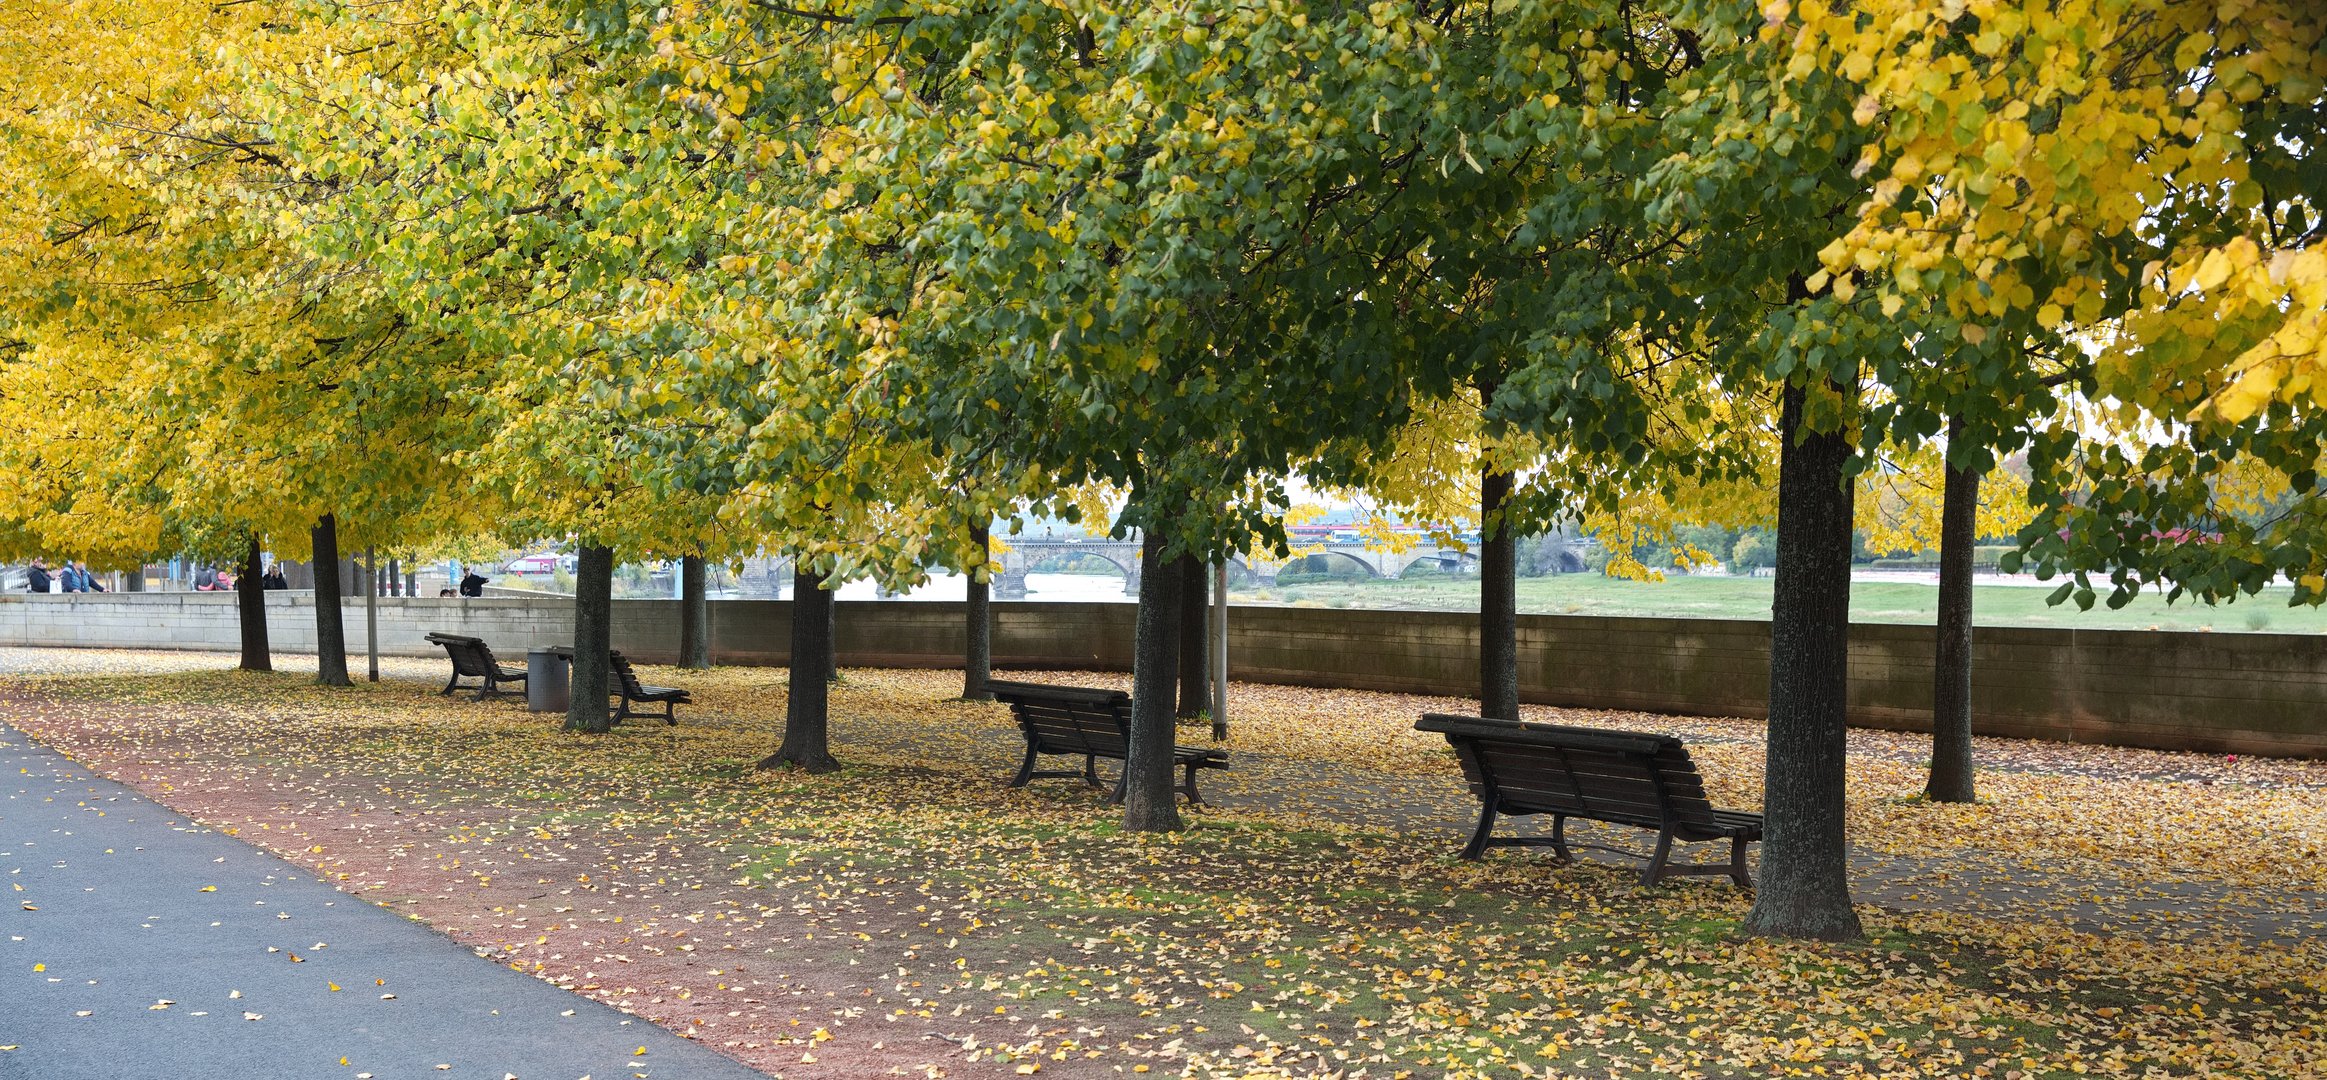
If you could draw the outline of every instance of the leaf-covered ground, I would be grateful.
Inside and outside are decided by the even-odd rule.
[[[780,670],[652,671],[649,680],[692,687],[699,702],[676,728],[634,722],[605,737],[571,736],[517,704],[436,697],[443,661],[390,660],[385,683],[327,692],[296,671],[261,676],[220,670],[229,660],[190,654],[0,650],[0,718],[195,817],[222,826],[523,970],[650,1018],[780,1076],[944,1075],[1783,1076],[2311,1075],[2327,1071],[2327,765],[1983,741],[1984,803],[1967,809],[1921,804],[1917,739],[1854,732],[1850,813],[1869,943],[1830,947],[1744,940],[1734,932],[1748,895],[1715,879],[1642,889],[1634,862],[1498,852],[1476,865],[1453,860],[1471,805],[1442,741],[1410,730],[1416,713],[1465,703],[1385,694],[1236,686],[1233,771],[1203,777],[1211,806],[1179,836],[1124,836],[1101,796],[1066,780],[1004,789],[1021,745],[1002,707],[958,702],[959,673],[851,669],[833,695],[835,749],[850,768],[827,778],[754,771],[780,727],[786,682]],[[1668,731],[1688,739],[1719,803],[1758,806],[1757,723],[1539,708],[1540,718]],[[1049,681],[1122,686],[1121,675],[1029,672]],[[1640,834],[1602,829],[1595,840],[1639,849]]]

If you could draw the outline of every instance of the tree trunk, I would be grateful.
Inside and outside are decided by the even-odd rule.
[[[339,567],[335,514],[323,514],[311,531],[318,651],[318,682],[325,686],[351,686],[347,664],[343,598]]]
[[[777,752],[757,763],[762,770],[792,764],[811,774],[831,773],[841,768],[829,751],[828,715],[829,673],[833,670],[832,593],[823,587],[824,577],[806,570],[810,563],[796,562],[793,589],[788,706],[783,740]]]
[[[419,596],[418,587],[418,575],[417,564],[407,562],[405,566],[404,585],[404,594],[408,597],[415,597]]]
[[[373,683],[379,682],[379,658],[377,565],[376,548],[367,544],[363,562],[363,574],[358,580],[365,582],[365,614],[367,649],[367,681]]]
[[[401,596],[405,595],[403,575],[400,560],[397,556],[391,555],[387,564],[387,596]]]
[[[1519,720],[1516,632],[1516,530],[1505,514],[1514,484],[1513,474],[1489,468],[1482,476],[1482,525],[1480,613],[1480,693],[1482,717]]]
[[[1975,768],[1972,749],[1971,698],[1973,625],[1972,575],[1980,474],[1972,469],[1959,469],[1950,463],[1945,470],[1940,547],[1932,754],[1925,795],[1934,802],[1969,803],[1975,801]],[[1962,421],[1950,420],[1949,439],[1951,449],[1962,441]]]
[[[1846,431],[1813,432],[1802,429],[1806,389],[1789,385],[1783,395],[1776,564],[1771,621],[1770,677],[1761,880],[1743,929],[1754,935],[1850,941],[1863,935],[1849,893],[1845,807],[1848,608],[1854,491],[1843,471],[1853,451]]]
[[[963,698],[975,701],[992,701],[992,694],[986,689],[991,673],[990,565],[971,569],[966,591],[966,647]],[[989,526],[981,524],[971,528],[972,545],[981,551],[990,552]]]
[[[609,657],[611,601],[614,554],[610,547],[585,544],[578,549],[575,579],[575,632],[566,730],[598,734],[610,731],[614,723],[608,701],[611,690]]]
[[[1229,565],[1225,559],[1212,568],[1213,587],[1212,600],[1210,674],[1212,688],[1211,733],[1214,741],[1225,741],[1228,737],[1227,685],[1228,681],[1228,610],[1227,606]]]
[[[1204,563],[1192,555],[1184,555],[1176,561],[1181,584],[1180,628],[1176,719],[1191,719],[1204,716],[1210,708],[1206,662],[1207,647],[1208,584]]]
[[[146,592],[146,584],[145,565],[141,563],[133,566],[124,574],[122,588],[123,592]]]
[[[1176,831],[1182,827],[1173,782],[1175,735],[1174,711],[1183,597],[1180,561],[1161,557],[1165,541],[1152,527],[1144,532],[1141,556],[1141,583],[1136,620],[1133,704],[1124,774],[1125,830],[1133,832]]]
[[[819,578],[819,591],[823,593],[821,603],[823,608],[825,629],[823,650],[825,679],[828,684],[839,683],[837,660],[837,605],[832,590],[822,589],[823,579]]]
[[[711,668],[710,635],[704,558],[699,555],[688,555],[681,558],[679,570],[683,577],[680,602],[679,663],[680,668],[700,670]]]
[[[235,584],[238,602],[241,648],[240,669],[250,671],[272,671],[266,619],[259,538],[254,533],[248,539],[242,567]]]

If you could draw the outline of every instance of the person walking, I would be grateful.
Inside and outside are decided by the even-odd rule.
[[[81,586],[80,591],[99,593],[107,591],[92,572],[87,567],[85,561],[75,560],[72,565]]]

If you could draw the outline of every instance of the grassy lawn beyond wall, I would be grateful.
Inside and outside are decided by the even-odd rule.
[[[2233,604],[2209,606],[2186,599],[2170,605],[2158,594],[2144,593],[2122,610],[2112,611],[2100,604],[2083,613],[2072,604],[2046,605],[2051,588],[2009,584],[1975,586],[1975,619],[1981,625],[2108,629],[2298,633],[2327,633],[2327,610],[2287,607],[2288,589],[2272,589]],[[1773,579],[1769,577],[1670,577],[1661,582],[1624,581],[1586,573],[1519,580],[1518,605],[1523,613],[1742,619],[1767,619]],[[1445,610],[1475,609],[1479,593],[1476,578],[1324,582],[1238,591],[1238,602],[1288,602],[1302,606]],[[1915,623],[1933,622],[1937,590],[1933,585],[1908,582],[1859,582],[1852,587],[1853,621]]]

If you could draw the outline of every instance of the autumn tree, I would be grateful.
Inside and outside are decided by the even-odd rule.
[[[439,380],[421,377],[441,348],[361,288],[341,288],[271,233],[276,211],[306,196],[246,107],[235,64],[212,46],[222,40],[275,64],[293,64],[328,48],[330,40],[290,36],[259,7],[88,1],[11,15],[5,93],[31,106],[10,114],[0,180],[16,197],[0,220],[0,255],[21,287],[0,296],[0,319],[25,346],[0,377],[21,383],[26,437],[8,448],[20,475],[74,478],[86,494],[29,490],[18,514],[73,523],[55,542],[88,550],[92,538],[115,534],[108,560],[136,564],[160,550],[160,524],[183,549],[250,566],[260,540],[282,557],[302,557],[319,531],[347,521],[375,536],[423,526],[444,486],[440,450],[463,430]],[[324,682],[345,682],[337,604],[317,605]],[[255,591],[243,603],[246,665],[265,664],[263,608]],[[33,423],[43,398],[72,402]],[[61,397],[37,388],[88,387]],[[317,567],[330,586],[336,565]]]
[[[1851,14],[1807,5],[1768,29],[1789,39],[1792,78],[1808,82],[1838,71],[1854,95],[1853,118],[1873,133],[1857,164],[1871,185],[1842,236],[1821,253],[1828,272],[1876,291],[1885,310],[1930,308],[1960,361],[1925,409],[1900,410],[1893,425],[1949,426],[1950,491],[1969,487],[1997,453],[2027,444],[2039,514],[2020,535],[2027,562],[2044,574],[2070,574],[2052,599],[2094,603],[2093,574],[2107,573],[2112,607],[2148,586],[2214,601],[2256,591],[2281,576],[2295,583],[2291,603],[2318,602],[2323,552],[2314,484],[2322,445],[2316,383],[2327,300],[2319,207],[2323,186],[2308,152],[2320,139],[2324,19],[2307,4],[2267,3],[2224,9],[2139,1],[2097,9],[2063,6],[1870,4]],[[2066,357],[2043,382],[2110,408],[2049,424],[2020,357],[2033,351]],[[1960,752],[1934,755],[1933,797],[1970,796],[1939,769]],[[1961,742],[1967,722],[1959,712],[1941,722]]]

